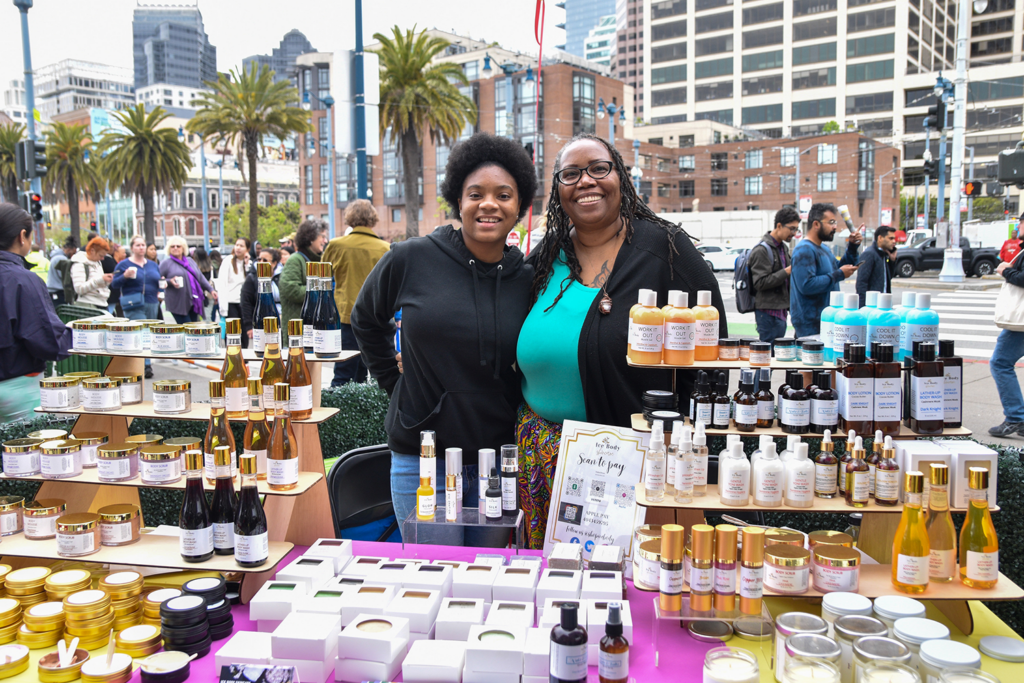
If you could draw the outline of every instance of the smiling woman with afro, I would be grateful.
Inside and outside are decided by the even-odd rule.
[[[441,226],[428,235],[394,244],[367,278],[352,310],[351,325],[370,373],[392,398],[385,424],[391,451],[391,493],[396,516],[402,522],[417,509],[416,490],[420,485],[420,432],[433,431],[437,454],[452,447],[462,449],[463,502],[468,509],[478,506],[478,451],[512,443],[521,390],[514,364],[518,334],[529,308],[533,270],[518,249],[505,246],[506,237],[526,213],[536,192],[537,180],[532,160],[516,141],[480,132],[453,147],[440,192],[463,227]],[[437,544],[503,547],[508,539],[506,530],[431,524],[431,530],[421,528],[418,541]],[[432,486],[443,502],[445,485],[445,458],[437,457]],[[396,356],[394,317],[401,310],[401,354]]]

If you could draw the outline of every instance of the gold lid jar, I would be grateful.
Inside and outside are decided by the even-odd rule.
[[[66,438],[68,434],[67,430],[55,429],[44,429],[31,432],[27,435],[27,438],[36,439],[40,439],[44,441],[57,440]]]
[[[58,554],[63,557],[78,557],[90,554],[98,551],[101,545],[100,540],[99,517],[94,513],[75,513],[62,516],[57,521],[57,546]]]
[[[66,501],[59,499],[37,499],[26,504],[23,510],[25,537],[30,540],[45,540],[56,536],[56,520],[66,512]]]
[[[135,454],[141,450],[139,444],[127,441],[122,443],[106,444],[98,448],[98,452],[102,458],[109,459],[116,459],[129,457],[130,455]]]
[[[67,376],[59,376],[53,377],[43,378],[39,380],[40,389],[64,389],[79,386],[82,378]]]
[[[25,624],[21,624],[16,635],[17,642],[26,646],[32,649],[39,649],[54,646],[61,639],[62,631],[58,628],[53,630],[43,631],[34,631]]]
[[[80,670],[82,666],[90,657],[89,652],[83,648],[78,647],[75,652],[70,665],[65,667],[61,666],[58,652],[48,653],[39,659],[37,666],[38,680],[42,683],[70,683],[77,680],[81,677]]]
[[[162,323],[150,325],[150,331],[154,334],[176,334],[183,333],[184,329],[183,325],[176,323]]]
[[[71,438],[81,441],[84,446],[99,446],[108,443],[110,439],[108,434],[104,432],[74,432],[71,434]]]
[[[799,547],[803,547],[805,543],[805,537],[801,532],[777,528],[765,530],[765,546],[782,545],[787,545]]]
[[[49,631],[61,629],[64,625],[65,615],[62,602],[52,601],[33,605],[24,610],[23,617],[25,625],[32,631]]]
[[[194,323],[184,323],[183,326],[186,334],[192,334],[205,336],[214,335],[219,335],[220,328],[218,324],[202,322],[196,322]]]
[[[119,377],[100,376],[84,379],[80,382],[83,389],[92,390],[98,390],[115,388],[120,387],[122,381]]]
[[[136,625],[123,630],[116,635],[115,641],[118,648],[130,649],[137,650],[160,644],[161,638],[161,630],[151,625]]]
[[[112,601],[122,600],[141,595],[144,581],[143,576],[137,571],[121,571],[109,574],[100,580],[99,587],[111,596]],[[136,507],[136,516],[138,515],[137,506],[129,506]]]
[[[101,376],[101,373],[96,371],[79,371],[75,372],[70,372],[63,375],[65,377],[74,377],[80,380],[98,377]]]
[[[813,531],[808,534],[808,544],[812,549],[818,545],[828,545],[843,546],[849,548],[853,548],[853,538],[847,533],[830,530],[820,530],[818,531]]]
[[[6,597],[0,599],[0,628],[7,627],[11,625],[22,621],[23,612],[20,602],[14,598]]]
[[[69,619],[66,622],[65,633],[85,639],[95,638],[108,635],[114,624],[116,618],[112,610],[109,607],[107,613],[95,619],[83,621],[77,620],[73,621]]]
[[[170,393],[186,391],[190,390],[191,384],[190,380],[178,379],[171,379],[169,380],[161,380],[153,382],[153,389],[154,393]]]
[[[98,512],[102,546],[115,546],[127,545],[139,541],[141,537],[142,520],[139,506],[132,504],[116,504],[101,508]],[[132,594],[136,595],[141,592],[141,584],[140,590]]]
[[[103,321],[92,319],[72,320],[70,324],[73,330],[89,330],[93,331],[98,330],[106,330],[110,320]]]
[[[153,411],[157,414],[179,414],[189,412],[191,408],[191,381],[182,379],[174,379],[170,380],[155,381],[152,386],[153,394]]]
[[[185,353],[191,356],[198,356],[203,357],[219,355],[220,326],[216,324],[202,323],[190,323],[184,325],[184,331]]]
[[[171,439],[164,443],[144,446],[138,449],[141,461],[152,462],[157,462],[167,460],[180,459],[183,449],[179,446],[170,443]]]
[[[24,507],[24,497],[20,496],[0,496],[0,516],[4,513],[19,511],[22,511]]]
[[[134,443],[141,446],[146,445],[160,443],[163,439],[162,435],[152,434],[139,434],[137,435],[129,436],[124,440],[129,443]]]
[[[782,544],[778,544],[765,548],[765,561],[781,567],[801,567],[810,564],[810,552],[804,548]]]
[[[7,644],[0,647],[0,667],[0,679],[14,676],[27,670],[29,665],[29,648],[20,644]]]
[[[44,440],[37,438],[20,438],[6,441],[2,443],[2,448],[4,453],[23,453],[38,452],[40,447]]]
[[[637,547],[635,560],[638,565],[638,570],[634,570],[634,587],[647,591],[657,591],[659,587],[661,539],[656,539],[646,540]]]
[[[33,476],[40,474],[41,467],[40,454],[40,446],[46,442],[42,439],[23,438],[9,440],[3,443],[3,474],[8,477],[16,478]]]
[[[179,453],[184,453],[185,450],[198,449],[202,449],[203,438],[197,437],[190,437],[176,437],[165,439],[162,443],[165,445],[175,446],[179,448]]]
[[[120,390],[121,380],[117,378],[107,377],[95,377],[82,380],[80,394],[81,406],[84,410],[106,412],[120,409],[122,407]]]
[[[142,599],[144,611],[147,616],[153,617],[159,619],[160,613],[160,605],[167,600],[182,595],[182,590],[173,588],[159,588],[148,593]]]
[[[107,323],[107,331],[124,332],[141,332],[143,328],[142,321],[137,321],[127,320],[129,321]]]
[[[764,587],[773,592],[785,595],[796,595],[806,593],[810,586],[810,552],[802,547],[783,544],[776,544],[765,547],[764,574]]]
[[[57,439],[43,442],[40,447],[41,453],[45,455],[62,455],[76,452],[81,450],[82,446],[82,442],[76,439]]]
[[[30,589],[42,589],[47,578],[52,573],[49,567],[27,567],[10,571],[5,575],[5,584],[8,591],[12,588],[25,590]],[[2,609],[0,609],[0,616],[2,616]]]
[[[94,319],[72,320],[70,324],[72,331],[72,348],[77,351],[105,351],[105,345],[107,321],[98,321]]]

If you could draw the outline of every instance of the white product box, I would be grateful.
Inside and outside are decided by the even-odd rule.
[[[548,683],[550,679],[548,675],[540,676],[526,676],[524,675],[521,679],[521,683]]]
[[[488,626],[518,626],[526,629],[533,628],[535,621],[535,604],[531,602],[496,600],[492,603],[484,623]]]
[[[422,640],[435,640],[435,635],[436,625],[432,625],[428,633],[421,633],[410,631],[410,644]]]
[[[270,633],[238,631],[226,642],[222,645],[215,655],[215,662],[218,672],[224,665],[237,664],[269,664],[271,660],[271,637]]]
[[[336,615],[304,613],[293,613],[288,615],[271,635],[271,655],[276,659],[288,658],[306,660],[324,661],[331,657],[337,646],[337,638],[340,631],[340,618]]]
[[[543,602],[550,598],[578,599],[580,595],[583,574],[582,570],[570,571],[572,570],[553,569],[549,567],[543,571],[537,586],[535,598],[538,603]],[[621,585],[618,593],[621,595]]]
[[[345,593],[356,590],[356,586],[346,585],[344,586],[325,586],[311,594],[297,600],[293,603],[293,612],[331,614],[340,616],[342,605],[342,597]]]
[[[524,676],[535,676],[542,677],[546,682],[548,678],[550,665],[550,629],[532,628],[527,631],[524,653],[524,663],[523,672]]]
[[[435,639],[440,640],[449,640],[466,641],[471,626],[484,624],[484,610],[485,604],[483,599],[444,598],[436,620]]]
[[[900,467],[900,501],[904,501],[904,481],[906,472],[919,471],[924,474],[924,502],[928,500],[930,464],[943,464],[950,465],[950,454],[948,450],[929,441],[907,440],[894,441],[896,457]]]
[[[623,634],[632,647],[634,642],[633,635],[633,624],[630,606],[630,602],[619,599],[614,600],[586,600],[586,620],[589,644],[598,644],[604,635],[607,620],[608,604],[613,601],[620,604],[620,613],[623,629]]]
[[[439,565],[448,566],[452,567],[453,571],[469,565],[471,563],[465,561],[443,560],[435,560],[430,563],[432,564]]]
[[[337,657],[344,659],[355,659],[385,663],[393,661],[395,657],[405,653],[409,642],[409,620],[401,617],[366,614],[360,614],[351,621],[338,636],[337,647]]]
[[[587,624],[587,606],[586,602],[578,599],[558,598],[547,598],[543,604],[543,610],[539,618],[538,626],[549,631],[554,625],[560,623],[561,606],[564,602],[577,605],[578,611],[578,615],[577,619],[579,624]]]
[[[426,564],[419,564],[410,570],[404,584],[404,588],[414,588],[428,590],[438,590],[442,597],[451,597],[454,568],[446,565]]]
[[[341,599],[341,627],[347,627],[358,615],[365,614],[383,615],[384,608],[392,601],[396,593],[396,588],[392,586],[384,586],[365,584],[356,589],[345,593]]]
[[[539,573],[543,566],[543,557],[538,555],[517,555],[510,558],[509,567],[536,567]]]
[[[584,570],[580,595],[581,599],[593,599],[622,600],[622,576],[620,572],[597,570]]]
[[[352,558],[353,554],[353,550],[352,541],[347,539],[319,539],[313,545],[308,548],[304,554],[304,556],[331,559],[334,563],[334,572],[336,575],[341,573],[344,568]]]
[[[354,587],[358,587],[368,582],[364,577],[340,575],[333,578],[321,587],[321,590],[334,591],[344,591]]]
[[[539,566],[532,566],[528,567],[500,567],[492,589],[492,600],[506,600],[531,602],[535,601],[536,588],[540,572]]]
[[[420,633],[428,633],[433,627],[440,609],[442,596],[439,590],[428,590],[404,588],[398,590],[396,597],[384,608],[384,614],[387,618],[392,616],[406,618],[409,622],[410,631]]]
[[[507,560],[506,556],[494,554],[482,553],[476,555],[472,564],[480,564],[498,567],[505,566]]]
[[[294,667],[298,675],[298,680],[304,683],[326,683],[331,677],[331,672],[334,667],[336,658],[333,656],[328,659],[322,661],[289,659],[285,658],[279,659],[275,659],[272,663],[279,666],[290,666]]]
[[[359,577],[364,578],[376,568],[380,564],[389,560],[384,557],[362,556],[354,556],[341,573],[342,576]]]
[[[381,563],[368,573],[366,577],[366,582],[378,585],[390,585],[400,588],[404,585],[405,579],[409,576],[409,571],[416,566],[406,561],[390,561]]]
[[[272,580],[265,583],[250,600],[249,609],[250,619],[260,621],[281,621],[293,610],[293,606],[296,601],[307,596],[309,592],[306,582]]]
[[[271,634],[280,624],[282,620],[257,620],[257,632]]]
[[[308,592],[312,592],[328,582],[335,576],[333,559],[301,556],[277,572],[276,581],[284,581],[305,582]]]
[[[455,570],[453,575],[452,596],[458,598],[480,598],[489,603],[492,599],[492,588],[498,574],[498,568],[493,566],[472,564]]]
[[[392,662],[384,663],[363,660],[336,658],[335,663],[335,680],[339,682],[352,683],[360,683],[366,681],[393,681],[401,671],[401,665],[405,654],[402,650]]]
[[[526,628],[521,626],[501,626],[475,625],[470,628],[466,648],[466,670],[478,673],[507,673],[522,674],[526,635]],[[486,634],[500,632],[504,637],[491,639]]]
[[[465,663],[466,643],[453,641],[439,640],[441,641],[419,641],[412,643],[402,666],[403,680],[407,683],[461,683],[461,676]]]
[[[995,505],[995,494],[997,490],[998,468],[998,453],[995,451],[973,441],[938,440],[934,442],[951,453],[950,472],[950,504],[952,508],[964,509],[968,508],[969,467],[983,467],[989,470],[989,505]],[[926,478],[930,474],[925,472]]]
[[[462,683],[520,683],[520,675],[512,673],[477,672],[467,669],[463,669],[462,676]]]

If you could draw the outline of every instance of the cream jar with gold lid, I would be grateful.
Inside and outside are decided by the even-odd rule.
[[[82,380],[81,385],[81,406],[84,410],[92,412],[108,412],[118,410],[122,407],[120,389],[121,379],[113,377],[95,377]]]
[[[82,464],[83,468],[89,468],[96,467],[97,463],[97,451],[99,447],[109,443],[110,438],[108,434],[103,432],[94,432],[82,431],[72,433],[71,438],[82,441]]]
[[[40,474],[40,448],[45,439],[33,438],[22,438],[5,441],[2,445],[3,455],[3,474],[8,477],[26,477]]]
[[[60,376],[56,377],[44,378],[39,380],[40,396],[40,405],[43,410],[73,410],[79,408],[81,404],[80,389],[80,379],[75,377]]]

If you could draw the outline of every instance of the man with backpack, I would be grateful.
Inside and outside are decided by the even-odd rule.
[[[748,253],[747,260],[754,297],[754,309],[756,325],[760,341],[771,342],[786,336],[787,316],[790,305],[789,282],[792,264],[791,254],[787,244],[795,235],[800,225],[800,216],[794,208],[786,207],[776,213],[774,219],[774,229],[764,235],[761,241]]]

